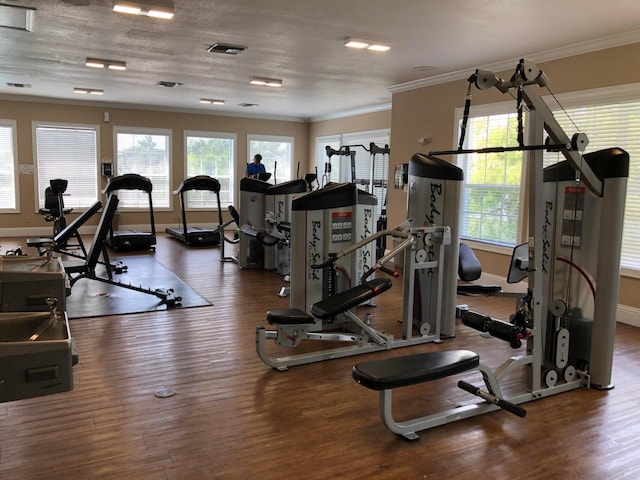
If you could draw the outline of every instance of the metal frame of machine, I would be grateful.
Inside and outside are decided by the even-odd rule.
[[[454,151],[432,152],[429,155],[526,151],[529,171],[529,239],[527,260],[512,260],[528,273],[528,294],[518,303],[512,322],[504,322],[473,312],[463,314],[462,323],[510,342],[515,349],[526,339],[526,354],[506,360],[495,370],[481,364],[461,366],[455,358],[447,364],[446,352],[438,352],[432,363],[423,363],[418,372],[414,368],[417,356],[397,357],[354,367],[353,378],[366,386],[380,391],[380,417],[391,431],[410,439],[417,438],[417,431],[485,413],[507,404],[516,414],[518,404],[584,387],[602,389],[614,388],[611,381],[621,242],[629,155],[619,149],[582,155],[588,141],[585,134],[577,133],[570,140],[534,88],[547,86],[547,77],[532,62],[521,58],[512,77],[507,81],[497,78],[492,72],[478,71],[470,77],[459,149]],[[484,402],[459,407],[399,423],[392,419],[391,390],[397,386],[407,386],[442,377],[473,369],[480,368],[487,392],[461,381],[459,387],[482,398]],[[503,94],[515,89],[519,120],[519,145],[514,147],[494,147],[478,150],[462,149],[473,83],[480,89],[497,87]],[[586,322],[575,322],[579,308],[574,305],[578,279],[593,295],[593,318]],[[567,160],[554,169],[563,171],[562,175],[554,175],[543,169],[542,154],[544,150],[560,151]],[[500,381],[521,367],[526,367],[526,378],[524,388],[501,392]],[[583,245],[582,240],[590,240],[588,247],[596,252],[582,254],[596,270],[593,282],[574,260],[573,253]],[[575,232],[581,230],[586,216],[596,218],[591,239],[583,231],[577,238]],[[526,105],[530,115],[527,122],[532,145],[524,145],[523,111]],[[571,365],[571,352],[580,346],[587,358],[575,365]],[[559,252],[564,248],[572,253],[570,259],[562,259]],[[404,375],[403,383],[392,383],[391,375]],[[584,328],[587,322],[591,335],[580,334],[578,327]],[[574,199],[576,188],[586,197]],[[545,188],[545,183],[557,182],[557,187]],[[584,216],[588,201],[593,209]],[[542,139],[545,131],[549,137],[545,144]],[[559,292],[570,297],[561,299]],[[565,222],[573,224],[568,231]]]
[[[284,372],[288,367],[382,350],[432,342],[440,342],[440,325],[438,320],[442,312],[442,305],[439,300],[423,311],[424,319],[416,324],[413,313],[413,298],[415,273],[422,270],[435,271],[433,285],[436,300],[442,297],[443,264],[445,247],[451,243],[450,227],[410,227],[408,220],[394,229],[377,232],[331,256],[326,261],[311,267],[319,270],[333,266],[339,259],[349,255],[387,235],[403,240],[397,246],[381,258],[362,275],[360,284],[312,305],[310,315],[297,308],[268,312],[267,320],[275,326],[276,330],[267,330],[263,327],[256,327],[256,350],[260,358],[271,367]],[[371,275],[377,271],[399,276],[384,265],[401,252],[405,252],[404,301],[402,317],[402,338],[397,338],[377,330],[353,312],[356,306],[382,292],[371,287],[371,294],[362,299],[363,286],[367,287]],[[273,339],[278,347],[294,347],[304,340],[346,342],[347,346],[313,351],[296,355],[270,356],[266,347],[266,339]],[[414,336],[413,327],[418,327],[419,335]]]

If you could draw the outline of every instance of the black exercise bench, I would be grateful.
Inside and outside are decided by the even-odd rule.
[[[53,237],[31,238],[27,239],[27,245],[38,249],[39,254],[42,255],[48,251],[52,251],[62,253],[80,258],[85,258],[87,254],[84,244],[79,234],[79,229],[103,206],[99,200],[77,217]],[[66,243],[73,238],[76,239],[78,248],[82,251],[82,256],[71,252]]]
[[[480,362],[479,356],[474,352],[467,350],[449,350],[451,351],[430,352],[367,362],[354,366],[352,370],[352,377],[358,383],[366,387],[380,392],[380,415],[383,422],[389,430],[410,440],[419,438],[416,432],[495,409],[502,408],[521,417],[526,416],[526,410],[501,398],[499,385],[492,371]],[[464,381],[457,382],[459,387],[489,402],[459,407],[435,414],[403,422],[395,422],[392,413],[392,389],[417,384],[458,374],[476,369],[481,371],[486,385],[489,391],[485,392]]]
[[[284,325],[311,324],[315,322],[315,318],[326,320],[330,319],[344,312],[361,304],[391,288],[392,284],[391,280],[386,278],[376,278],[362,284],[326,298],[312,305],[311,310],[312,315],[295,308],[280,309],[268,310],[266,317],[270,325],[276,325],[280,324]]]

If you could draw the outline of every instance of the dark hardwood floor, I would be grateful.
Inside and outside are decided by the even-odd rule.
[[[74,388],[71,392],[0,404],[0,480],[79,479],[139,479],[162,480],[189,479],[446,479],[640,479],[640,381],[640,329],[617,324],[613,382],[616,387],[610,391],[576,390],[525,404],[528,414],[524,419],[499,411],[421,432],[419,441],[409,442],[387,431],[378,417],[378,393],[356,384],[351,377],[351,366],[364,361],[420,352],[465,348],[477,351],[485,363],[495,367],[518,352],[501,342],[459,324],[456,337],[441,344],[427,344],[295,367],[284,373],[269,369],[255,354],[255,326],[266,325],[265,310],[288,306],[288,300],[275,295],[283,284],[276,273],[240,269],[233,263],[220,263],[218,248],[189,248],[161,235],[154,257],[215,305],[207,307],[72,320],[71,327],[81,360],[74,370]],[[411,418],[475,400],[456,386],[458,376],[397,390],[398,418]],[[400,337],[401,284],[396,280],[393,288],[378,298],[372,325]],[[464,297],[460,300],[487,314],[506,319],[513,309],[512,299]],[[157,398],[153,392],[164,387],[177,391],[171,398]],[[1,249],[5,250],[20,239],[4,239]],[[468,378],[479,385],[478,375]]]

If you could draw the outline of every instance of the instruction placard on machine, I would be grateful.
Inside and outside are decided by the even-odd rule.
[[[580,248],[581,244],[582,229],[585,192],[585,187],[569,186],[565,188],[561,243],[562,245],[576,248]]]
[[[352,231],[353,224],[352,219],[352,212],[333,212],[331,215],[331,236],[332,242],[351,242],[353,236]]]

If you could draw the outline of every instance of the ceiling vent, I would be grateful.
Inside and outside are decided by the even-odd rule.
[[[35,29],[35,23],[36,9],[28,7],[15,6],[0,4],[0,27],[31,32]]]
[[[168,88],[174,88],[182,86],[184,84],[177,82],[164,81],[160,81],[155,84],[158,86],[160,86]]]
[[[259,104],[253,103],[240,103],[239,106],[247,108],[251,107],[255,107],[259,106]]]
[[[207,51],[213,53],[218,53],[230,55],[236,55],[242,52],[247,49],[247,47],[235,45],[225,44],[220,43],[216,43],[207,48]]]
[[[6,84],[8,87],[21,88],[31,88],[31,84],[19,83],[11,83],[7,82]]]

